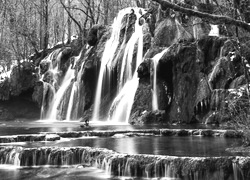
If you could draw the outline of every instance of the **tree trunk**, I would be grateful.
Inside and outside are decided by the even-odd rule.
[[[41,4],[40,5],[42,10],[40,16],[40,49],[46,50],[48,46],[49,33],[48,30],[49,17],[48,6],[49,0],[41,0]]]
[[[45,27],[44,31],[45,33],[44,40],[44,44],[43,49],[46,50],[48,46],[49,34],[49,25],[48,27],[49,19],[48,6],[49,0],[45,0],[45,8],[44,6],[45,10],[45,15],[44,20],[45,18],[45,24],[44,29]]]
[[[72,42],[71,41],[71,33],[72,35],[71,28],[71,19],[69,15],[68,16],[68,21],[67,19],[68,27],[68,43]],[[68,0],[68,5],[69,9],[68,10],[70,14],[71,12],[71,7],[70,9],[71,5],[71,0]]]
[[[40,35],[40,49],[43,49],[44,45],[44,0],[41,0],[40,3],[40,7],[41,11],[40,16],[40,26],[39,30],[40,29],[39,33]]]
[[[109,17],[109,1],[108,0],[104,0],[104,25],[108,25],[109,21],[108,23]]]

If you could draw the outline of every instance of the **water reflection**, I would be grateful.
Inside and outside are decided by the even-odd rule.
[[[29,142],[22,144],[9,143],[7,144],[0,144],[2,146],[7,146],[11,145],[15,146],[32,147],[52,146],[63,147],[86,146],[94,147],[99,148],[105,148],[116,151],[121,153],[136,154],[150,154],[159,155],[182,156],[191,156],[195,157],[214,156],[223,156],[234,155],[225,151],[226,148],[238,146],[241,144],[240,139],[216,137],[179,137],[175,136],[171,137],[152,137],[154,136],[149,137],[137,137],[115,138],[103,138],[97,137],[87,138],[89,137],[72,139],[64,138],[60,141],[50,142]]]
[[[56,121],[52,122],[46,121],[27,121],[23,120],[23,121],[0,122],[0,124],[5,124],[1,126],[0,127],[0,135],[7,135],[28,134],[32,134],[42,132],[52,132],[73,131],[98,130],[124,130],[145,129],[152,129],[156,128],[157,129],[162,128],[181,129],[179,128],[192,129],[204,129],[206,128],[215,129],[219,127],[201,124],[191,125],[151,125],[137,126],[133,126],[126,124],[117,124],[107,125],[107,123],[93,123],[89,122],[91,127],[87,128],[82,128],[79,126],[83,123],[82,122],[74,121]]]

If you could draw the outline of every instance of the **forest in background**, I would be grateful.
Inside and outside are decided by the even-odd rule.
[[[21,60],[26,59],[32,54],[37,53],[59,44],[66,44],[71,42],[73,38],[85,38],[89,29],[96,24],[102,24],[107,25],[111,24],[118,11],[126,7],[130,7],[137,6],[145,8],[149,7],[152,1],[148,0],[31,0],[0,0],[0,65],[7,66],[14,60],[18,62]],[[243,22],[248,22],[250,17],[249,0],[183,0],[171,0],[168,2],[176,3],[181,7],[183,3],[185,7],[197,3],[212,4],[217,7],[216,14],[232,17]],[[234,35],[236,36],[238,32],[237,27]]]
[[[73,38],[83,37],[84,39],[89,28],[96,24],[102,24],[106,25],[111,24],[118,11],[126,7],[130,7],[138,5],[146,8],[146,0],[143,0],[141,6],[139,1],[131,0],[51,0],[0,0],[0,65],[6,66],[10,64],[13,60],[18,61],[28,58],[30,55],[54,46],[57,44],[66,44],[71,42]]]

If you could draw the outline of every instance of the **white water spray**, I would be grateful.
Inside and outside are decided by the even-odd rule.
[[[122,63],[120,81],[118,89],[119,91],[118,95],[117,95],[112,104],[109,113],[109,120],[113,122],[124,122],[128,123],[129,118],[133,103],[135,94],[139,83],[137,76],[135,72],[142,61],[143,55],[143,37],[142,26],[139,26],[139,18],[137,18],[137,20],[135,24],[135,31],[127,44],[124,55]],[[133,73],[133,70],[132,63],[135,44],[138,42],[137,53],[136,63],[135,68]]]
[[[63,98],[64,95],[68,87],[69,87],[72,80],[73,77],[74,79],[74,69],[71,69],[70,65],[65,76],[59,89],[56,93],[54,97],[54,101],[53,99],[52,104],[50,108],[49,113],[48,119],[55,120],[57,119],[58,107]]]
[[[119,44],[120,34],[120,29],[121,31],[123,17],[131,11],[131,8],[127,8],[122,10],[121,10],[118,15],[115,19],[112,26],[112,33],[110,38],[106,43],[105,47],[101,61],[101,65],[99,73],[98,82],[95,97],[94,107],[93,114],[93,121],[96,121],[100,119],[99,115],[100,103],[101,103],[102,91],[103,84],[106,80],[104,75],[108,75],[107,80],[109,83],[111,79],[111,67],[112,61],[114,57]],[[115,56],[117,57],[120,55],[118,54]],[[121,51],[117,52],[120,53]]]
[[[74,102],[74,97],[77,90],[77,85],[75,81],[72,86],[72,88],[70,98],[69,100],[67,112],[66,119],[68,122],[70,120],[73,106]]]
[[[169,48],[167,48],[161,52],[157,54],[152,58],[153,66],[153,83],[152,98],[152,109],[153,111],[158,110],[158,100],[157,93],[158,89],[157,88],[157,68],[159,60],[161,59],[163,55],[167,52]]]

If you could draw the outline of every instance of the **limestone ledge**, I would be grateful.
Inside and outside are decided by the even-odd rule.
[[[97,130],[91,131],[80,131],[58,132],[54,133],[50,132],[42,132],[39,134],[12,135],[8,136],[0,136],[0,143],[26,142],[39,141],[53,141],[60,140],[60,138],[69,138],[90,137],[94,136],[101,137],[110,137],[117,138],[130,137],[153,136],[192,136],[215,137],[236,138],[240,138],[244,135],[242,131],[230,130],[226,130],[204,129],[144,129],[142,130],[115,130],[95,131]]]
[[[42,132],[42,134],[56,134],[64,138],[73,138],[85,136],[89,136],[108,137],[119,137],[119,134],[130,137],[133,136],[196,136],[213,137],[217,137],[236,138],[240,138],[244,135],[242,131],[230,130],[207,129],[139,129],[137,130],[103,130],[97,131],[99,130],[87,131],[75,131],[51,133],[49,132]]]
[[[150,178],[164,177],[173,178],[193,180],[198,179],[208,180],[215,179],[222,179],[229,180],[237,178],[242,179],[249,179],[250,165],[250,157],[236,156],[214,157],[184,157],[141,154],[137,155],[117,153],[117,152],[103,148],[79,147],[51,147],[27,148],[11,146],[0,147],[0,164],[13,164],[18,166],[33,167],[31,166],[53,165],[59,166],[64,165],[81,165],[77,167],[93,166],[104,170],[108,173],[113,176],[145,177]]]
[[[0,136],[0,143],[6,143],[21,142],[25,142],[42,141],[51,141],[60,140],[60,136],[59,136],[55,134],[27,134],[23,135],[16,135],[4,136]]]

